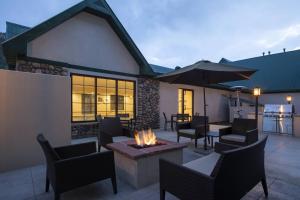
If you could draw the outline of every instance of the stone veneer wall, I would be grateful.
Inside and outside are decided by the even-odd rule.
[[[68,75],[68,71],[64,68],[60,66],[57,66],[49,64],[40,63],[28,61],[22,60],[18,60],[16,64],[16,70],[19,71],[30,72],[35,73],[39,73],[55,75],[67,76]]]
[[[146,78],[138,78],[137,91],[137,121],[136,128],[139,129],[143,129],[150,128],[155,129],[160,127],[159,105],[160,98],[159,91],[159,81],[157,80]]]

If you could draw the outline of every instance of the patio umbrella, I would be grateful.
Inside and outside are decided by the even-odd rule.
[[[256,72],[256,70],[224,64],[209,62],[211,61],[202,60],[186,67],[178,69],[162,75],[156,76],[160,81],[167,82],[173,84],[185,84],[204,87],[203,88],[204,112],[204,116],[206,116],[206,100],[205,87],[211,84],[223,83],[225,82],[241,80],[249,79],[252,74]],[[205,128],[205,137],[204,148],[207,149],[207,131]]]

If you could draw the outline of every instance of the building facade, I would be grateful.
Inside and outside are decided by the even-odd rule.
[[[169,118],[171,114],[184,113],[191,115],[203,112],[202,88],[185,85],[172,85],[157,81],[154,76],[174,69],[166,68],[149,64],[132,40],[105,0],[86,0],[32,28],[26,27],[7,22],[6,40],[2,43],[2,47],[5,63],[1,65],[6,69],[34,73],[39,73],[71,77],[71,114],[70,119],[73,125],[74,132],[83,129],[85,125],[95,126],[97,117],[119,116],[124,119],[136,119],[136,128],[141,129],[150,127],[155,129],[160,127],[164,122],[164,111]],[[210,121],[226,121],[228,117],[226,111],[228,90],[208,89],[208,98],[211,99],[207,110],[210,115]]]

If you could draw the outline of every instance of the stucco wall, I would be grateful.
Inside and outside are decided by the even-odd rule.
[[[43,162],[43,157],[42,152],[35,138],[38,133],[43,133],[54,146],[61,145],[70,144],[71,140],[71,111],[70,78],[68,77],[20,72],[14,71],[0,70],[0,171],[3,171],[31,166]]]
[[[106,21],[105,19],[83,12],[82,12],[46,33],[28,43],[27,50],[27,55],[31,57],[41,58],[51,60],[65,62],[71,64],[103,69],[134,74],[139,74],[139,66],[121,41],[117,35]]]
[[[190,89],[194,90],[194,113],[198,113],[203,116],[203,87],[188,86],[190,85],[171,84],[161,82],[160,85],[160,124],[162,128],[164,121],[163,114],[164,111],[169,119],[172,114],[176,114],[178,110],[178,88]],[[229,116],[228,109],[228,99],[223,95],[229,95],[230,92],[226,91],[206,88],[206,97],[207,109],[207,113],[210,122],[214,122],[227,121]]]

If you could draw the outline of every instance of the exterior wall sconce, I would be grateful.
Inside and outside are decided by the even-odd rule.
[[[290,104],[292,100],[292,95],[291,97],[290,95],[286,97],[286,102],[287,100],[288,104]]]

